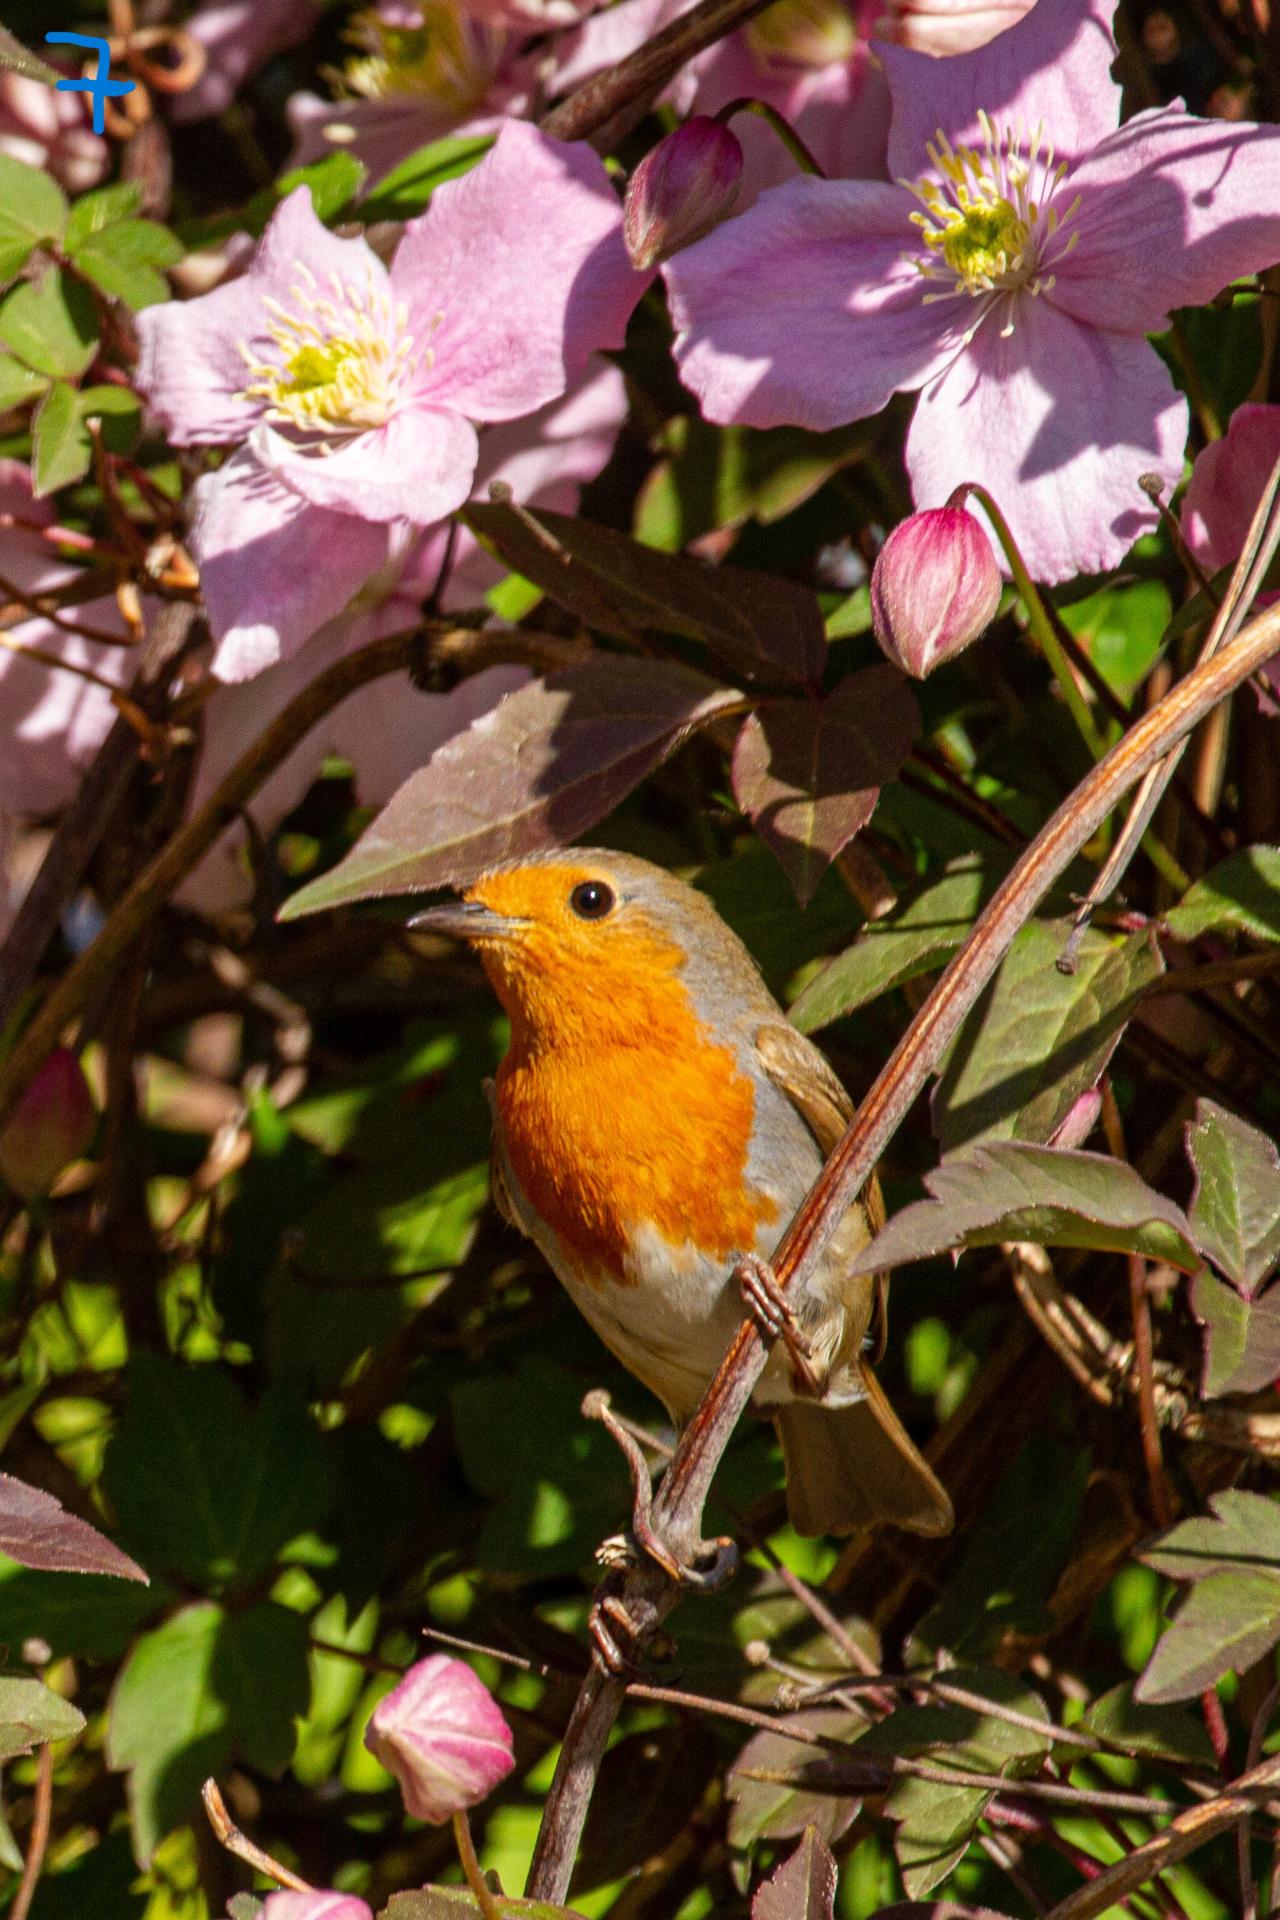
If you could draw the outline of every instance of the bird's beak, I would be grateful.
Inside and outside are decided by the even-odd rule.
[[[500,915],[479,901],[459,900],[429,908],[412,917],[407,924],[409,930],[444,934],[468,941],[498,939],[512,935],[525,924],[522,920]]]

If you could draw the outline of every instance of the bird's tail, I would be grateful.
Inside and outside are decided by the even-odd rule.
[[[841,1408],[799,1398],[773,1410],[785,1457],[789,1513],[796,1531],[803,1536],[852,1533],[879,1524],[891,1524],[933,1537],[950,1531],[954,1515],[949,1497],[905,1431],[872,1373],[864,1374],[866,1397]]]

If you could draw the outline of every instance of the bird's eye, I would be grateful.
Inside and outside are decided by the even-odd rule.
[[[569,905],[577,916],[586,920],[599,920],[608,915],[616,904],[613,890],[606,884],[596,881],[586,881],[575,886],[569,897]]]

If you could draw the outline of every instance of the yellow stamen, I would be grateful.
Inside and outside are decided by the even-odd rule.
[[[358,432],[381,426],[393,415],[408,378],[423,359],[407,330],[408,310],[377,283],[370,267],[366,289],[331,272],[327,279],[333,296],[320,292],[316,276],[300,261],[295,266],[290,306],[268,295],[262,301],[269,320],[266,330],[277,350],[279,358],[258,360],[243,342],[239,349],[251,376],[242,396],[267,401],[266,418],[310,433]]]
[[[419,25],[391,26],[373,8],[354,17],[349,36],[360,49],[335,77],[343,93],[376,99],[405,94],[428,97],[460,115],[473,110],[492,86],[507,39],[501,31],[469,18],[455,0],[424,0],[419,9]]]

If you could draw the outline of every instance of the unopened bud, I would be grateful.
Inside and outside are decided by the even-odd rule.
[[[1096,1087],[1079,1094],[1050,1140],[1049,1146],[1060,1149],[1080,1149],[1098,1122],[1102,1108],[1102,1096]]]
[[[262,1911],[262,1920],[374,1920],[369,1906],[360,1897],[327,1890],[274,1892],[266,1897]]]
[[[489,1691],[464,1662],[437,1654],[413,1665],[398,1686],[377,1704],[365,1734],[366,1746],[399,1783],[407,1812],[415,1817],[437,1825],[484,1798],[513,1769],[513,1733]]]
[[[0,1173],[11,1188],[26,1201],[46,1194],[64,1168],[87,1151],[94,1135],[97,1117],[85,1076],[74,1053],[60,1047],[48,1056],[19,1102],[0,1136]]]
[[[877,641],[890,660],[911,676],[923,678],[945,660],[969,646],[988,626],[998,607],[1003,583],[990,542],[979,522],[963,508],[950,506],[914,513],[891,532],[877,557],[871,580],[872,617]]]
[[[697,115],[660,141],[636,167],[629,182],[624,203],[624,237],[633,264],[646,271],[705,235],[730,213],[738,192],[743,162],[741,145],[734,134],[712,117]]]

